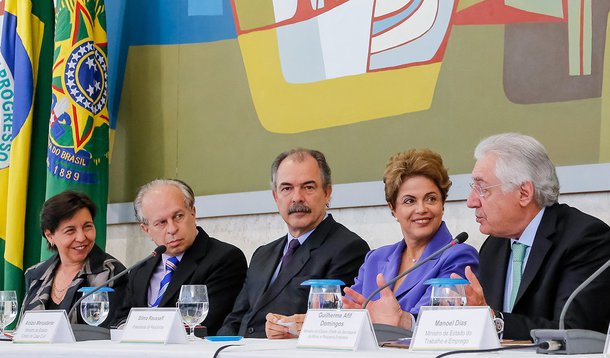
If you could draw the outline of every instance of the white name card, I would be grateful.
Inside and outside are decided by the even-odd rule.
[[[310,309],[307,313],[300,333],[297,345],[298,348],[319,348],[349,350],[374,350],[378,349],[377,341],[374,332],[369,315],[367,310],[316,310]]]
[[[161,343],[165,344],[172,343],[187,343],[186,331],[182,322],[180,313],[177,308],[132,308],[128,317],[120,343]]]
[[[13,340],[14,343],[70,343],[75,342],[75,338],[67,317],[65,310],[38,310],[34,311],[26,311],[15,333]]]
[[[437,307],[421,306],[411,346],[411,350],[454,350],[498,348],[500,344],[490,313],[489,307]]]

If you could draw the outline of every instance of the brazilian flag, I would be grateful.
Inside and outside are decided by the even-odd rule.
[[[47,166],[46,197],[48,198],[68,189],[84,192],[97,204],[99,211],[95,221],[97,235],[96,242],[100,248],[105,248],[106,230],[106,213],[108,192],[109,118],[107,102],[108,96],[108,77],[106,19],[104,0],[58,0],[56,7],[55,41],[52,86],[52,100],[47,153]],[[49,256],[44,242],[42,258]]]
[[[41,237],[39,227],[38,216],[45,194],[45,182],[46,156],[49,110],[51,102],[51,78],[53,47],[53,31],[54,27],[53,0],[5,0],[2,16],[2,26],[0,70],[0,112],[2,124],[0,136],[0,249],[3,259],[0,265],[0,289],[17,291],[19,302],[23,292],[23,272],[25,268],[39,262]]]

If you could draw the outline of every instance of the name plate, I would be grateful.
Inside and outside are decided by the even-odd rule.
[[[298,348],[319,348],[349,350],[374,350],[378,349],[377,341],[374,332],[369,315],[367,310],[316,310],[310,309],[307,313],[300,333],[297,345]]]
[[[14,343],[70,343],[75,342],[75,338],[67,317],[65,310],[38,310],[34,311],[26,311],[15,333],[13,340]]]
[[[180,313],[177,308],[132,308],[128,317],[120,343],[161,343],[165,344],[172,343],[187,343],[186,331],[182,322]]]
[[[411,350],[450,350],[485,349],[501,347],[490,313],[489,307],[437,307],[421,306],[411,346]]]

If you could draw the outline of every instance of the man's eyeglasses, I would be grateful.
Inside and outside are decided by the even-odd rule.
[[[489,190],[488,189],[499,186],[503,185],[502,183],[493,185],[485,186],[480,186],[479,184],[473,183],[469,183],[469,185],[472,189],[473,190],[477,192],[479,196],[483,198],[486,197],[489,192]]]

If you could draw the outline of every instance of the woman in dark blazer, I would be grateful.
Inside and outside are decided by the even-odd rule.
[[[29,268],[25,274],[26,295],[22,307],[22,312],[30,310],[63,309],[69,312],[75,302],[82,295],[77,292],[79,288],[96,286],[125,270],[124,265],[112,256],[107,254],[95,245],[96,231],[93,221],[96,213],[96,206],[86,195],[73,191],[65,191],[47,200],[43,206],[40,216],[42,234],[46,238],[49,249],[57,253],[49,259]],[[108,285],[115,290],[109,293],[110,307],[109,315],[100,326],[107,327],[113,320],[115,312],[123,298],[127,279],[120,279]],[[78,306],[69,318],[71,323],[83,323]]]

